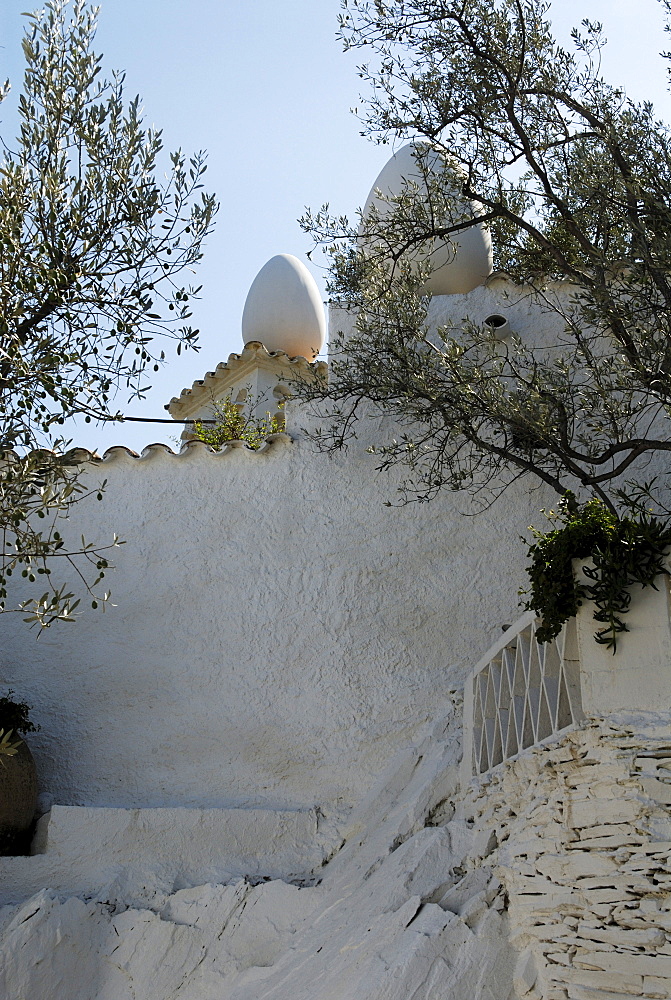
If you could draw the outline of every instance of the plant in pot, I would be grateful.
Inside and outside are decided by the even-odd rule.
[[[27,853],[32,824],[35,816],[37,800],[37,778],[35,764],[30,750],[22,735],[39,729],[29,719],[30,707],[24,702],[15,701],[12,697],[14,692],[10,690],[5,696],[0,697],[0,855],[6,855]]]

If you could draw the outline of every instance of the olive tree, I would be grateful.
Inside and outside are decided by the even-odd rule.
[[[40,625],[71,618],[80,598],[51,576],[59,562],[69,561],[94,606],[108,596],[98,586],[107,564],[107,549],[116,539],[69,548],[58,529],[72,506],[90,494],[82,479],[76,453],[63,438],[63,424],[71,417],[98,421],[118,418],[117,396],[141,398],[148,388],[146,374],[163,362],[166,337],[178,348],[195,346],[198,331],[189,326],[191,300],[200,290],[188,283],[216,214],[215,198],[203,192],[204,154],[187,159],[180,150],[163,159],[161,132],[144,127],[139,99],[124,101],[124,75],[101,76],[101,59],[93,50],[97,10],[78,0],[70,8],[61,0],[50,0],[42,11],[29,16],[23,44],[25,75],[18,101],[18,133],[13,141],[4,135],[0,165],[0,597],[0,611],[18,610]],[[34,586],[17,608],[7,597],[8,578],[18,572]]]
[[[346,342],[334,337],[330,377],[297,389],[324,413],[319,439],[323,448],[343,447],[366,406],[392,413],[402,432],[378,449],[379,466],[406,465],[403,498],[426,500],[443,488],[468,490],[485,504],[519,477],[534,477],[562,495],[570,488],[601,499],[611,511],[649,505],[652,496],[664,508],[665,452],[671,452],[671,159],[668,130],[648,103],[636,103],[601,77],[599,54],[604,43],[601,25],[583,20],[568,51],[553,39],[546,2],[530,0],[343,0],[339,32],[347,49],[360,49],[368,61],[359,70],[369,89],[359,108],[365,134],[380,143],[413,138],[419,165],[442,156],[442,169],[426,169],[426,184],[407,183],[399,193],[378,192],[378,206],[353,225],[327,212],[308,213],[301,223],[332,256],[331,294],[356,311],[356,329]],[[431,268],[429,253],[422,269],[414,264],[417,248],[458,241],[459,233],[476,223],[489,226],[496,264],[544,308],[560,314],[562,331],[551,351],[513,337],[502,342],[477,323],[431,332],[423,286]],[[449,212],[458,192],[461,213]],[[653,458],[656,481],[646,468]]]

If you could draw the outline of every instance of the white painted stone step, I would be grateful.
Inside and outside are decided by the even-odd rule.
[[[114,886],[140,901],[154,892],[166,892],[207,882],[225,883],[234,877],[301,879],[320,866],[332,847],[318,831],[318,810],[278,810],[251,808],[171,808],[123,809],[56,805],[39,821],[31,857],[0,858],[0,905],[22,901],[43,888],[54,889],[60,895],[97,895],[108,890],[114,896]]]

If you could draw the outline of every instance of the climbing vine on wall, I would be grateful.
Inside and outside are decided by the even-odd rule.
[[[549,520],[562,525],[547,533],[532,528],[534,540],[529,549],[530,564],[527,569],[531,583],[526,607],[539,615],[542,623],[536,632],[540,641],[547,642],[558,635],[564,623],[575,614],[584,600],[593,601],[596,607],[593,619],[604,626],[595,632],[595,640],[616,652],[618,634],[629,630],[624,619],[631,602],[631,586],[635,583],[656,588],[654,580],[661,574],[669,575],[663,562],[671,544],[671,524],[646,514],[636,519],[616,516],[600,499],[592,499],[580,505],[573,494],[567,493],[555,511],[548,512]],[[586,581],[577,581],[573,569],[573,559],[591,560],[581,568]]]

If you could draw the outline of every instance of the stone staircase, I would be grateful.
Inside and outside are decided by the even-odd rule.
[[[333,837],[317,811],[275,813],[263,810],[53,810],[47,825],[46,855],[14,860],[16,887],[21,867],[25,894],[30,866],[52,864],[49,887],[21,904],[0,908],[0,995],[35,1000],[231,1000],[469,1000],[505,1000],[512,995],[514,953],[510,947],[504,892],[487,863],[488,844],[455,809],[458,795],[459,732],[453,716],[442,720],[422,745],[399,752],[367,796],[339,828],[339,849],[324,863],[325,853],[333,850]],[[63,886],[84,885],[85,865],[74,855],[88,837],[88,889],[64,899]],[[306,884],[288,883],[298,869],[306,874],[312,867],[318,877]],[[192,884],[212,864],[217,877]],[[167,867],[157,872],[159,856]]]
[[[288,882],[304,880],[333,850],[332,836],[320,829],[320,810],[244,808],[164,808],[128,809],[54,805],[38,822],[30,857],[0,857],[0,905],[20,903],[47,886],[63,897],[77,896],[124,900],[125,905],[143,905],[160,896],[188,886],[210,883],[224,884],[242,876],[251,879],[282,879]]]

